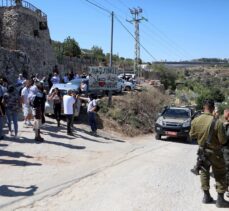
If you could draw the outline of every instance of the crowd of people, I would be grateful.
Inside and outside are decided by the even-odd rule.
[[[94,94],[87,95],[87,83],[82,83],[82,88],[80,93],[75,90],[68,90],[66,95],[62,96],[61,92],[58,88],[54,88],[50,94],[48,94],[51,87],[55,84],[63,82],[67,82],[72,79],[81,77],[86,78],[86,73],[81,76],[72,72],[67,73],[62,79],[58,71],[55,71],[46,78],[39,79],[37,74],[26,80],[21,73],[15,84],[9,84],[6,79],[0,79],[0,140],[4,139],[3,129],[6,124],[8,127],[8,132],[10,136],[14,136],[14,138],[18,138],[18,116],[22,111],[24,119],[24,127],[32,127],[35,134],[34,141],[42,142],[45,140],[41,137],[41,133],[40,131],[42,124],[45,124],[45,104],[46,100],[52,101],[54,114],[57,123],[57,127],[61,127],[60,120],[61,122],[62,110],[67,123],[67,135],[73,136],[72,127],[73,129],[73,123],[76,106],[77,101],[86,101],[88,106],[87,110],[89,123],[91,127],[91,133],[95,136],[97,131],[96,116],[96,112],[98,109],[97,101],[97,96]],[[45,82],[48,82],[48,87],[45,87]],[[11,127],[13,122],[13,128]]]

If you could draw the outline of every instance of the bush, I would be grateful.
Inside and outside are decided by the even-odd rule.
[[[124,96],[114,98],[112,107],[107,107],[107,99],[102,100],[100,103],[101,108],[100,113],[103,119],[108,120],[117,126],[113,127],[126,135],[130,136],[134,136],[148,133],[153,131],[158,112],[161,111],[162,107],[168,103],[168,98],[157,90],[152,88],[146,90],[142,92],[129,94]]]

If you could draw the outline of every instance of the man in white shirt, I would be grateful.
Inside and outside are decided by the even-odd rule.
[[[33,126],[31,122],[30,121],[32,116],[32,112],[31,107],[29,103],[29,99],[28,99],[30,91],[31,82],[28,80],[24,83],[26,83],[24,88],[22,89],[21,94],[21,100],[23,109],[24,117],[24,124],[27,126]]]
[[[53,84],[57,84],[60,83],[60,79],[59,75],[55,72],[52,78],[51,77],[51,81]]]
[[[73,119],[74,111],[74,105],[76,101],[76,95],[73,95],[73,94],[72,90],[68,90],[67,95],[64,95],[63,99],[64,113],[66,115],[67,123],[67,134],[73,136],[73,134],[71,128],[72,123]]]

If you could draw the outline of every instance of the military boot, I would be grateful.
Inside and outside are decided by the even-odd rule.
[[[216,201],[216,207],[221,208],[229,208],[229,202],[224,199],[224,193],[218,193],[218,197]]]
[[[209,192],[209,190],[205,190],[204,192],[204,196],[202,201],[204,204],[208,204],[213,202],[213,198],[211,196]]]

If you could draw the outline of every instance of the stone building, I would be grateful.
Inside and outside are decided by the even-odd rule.
[[[9,79],[14,80],[18,75],[18,73],[22,73],[26,75],[30,75],[37,73],[42,76],[46,76],[53,68],[57,62],[53,49],[51,45],[51,40],[47,22],[47,16],[40,10],[35,7],[31,4],[23,0],[1,0],[0,3],[0,74],[7,77]]]

